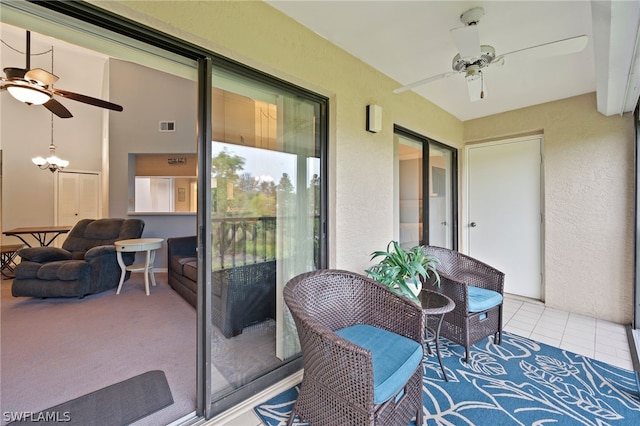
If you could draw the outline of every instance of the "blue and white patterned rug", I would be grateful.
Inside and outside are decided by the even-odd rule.
[[[423,397],[425,424],[430,425],[564,425],[640,425],[640,392],[636,373],[509,333],[503,332],[502,345],[493,345],[488,338],[472,347],[468,364],[463,363],[464,348],[445,339],[441,339],[441,356],[450,382],[445,382],[435,355],[425,356],[423,363]],[[253,409],[264,424],[270,426],[285,425],[298,394],[299,384]]]

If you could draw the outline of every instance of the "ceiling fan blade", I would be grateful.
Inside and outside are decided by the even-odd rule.
[[[509,56],[513,57],[526,52],[527,59],[535,59],[539,58],[557,56],[575,53],[582,51],[586,46],[588,42],[588,36],[584,35],[578,36],[542,44],[506,53],[495,58],[494,62],[501,60],[505,57]]]
[[[397,94],[431,82],[443,78],[447,78],[460,73],[456,72],[448,72],[442,74],[429,77],[409,84],[394,90],[393,92]]]
[[[69,110],[55,99],[51,98],[50,100],[43,104],[43,106],[56,115],[61,118],[69,118],[74,117]]]
[[[461,27],[450,30],[451,35],[460,55],[463,59],[474,58],[479,58],[481,53],[479,34],[477,25],[469,25],[467,26]]]
[[[25,80],[35,81],[39,83],[44,86],[48,86],[54,84],[59,78],[55,75],[45,70],[38,68],[27,71],[24,76]]]
[[[484,85],[484,81],[483,77],[473,79],[471,78],[466,78],[467,82],[467,87],[469,95],[470,101],[473,102],[483,99],[486,95],[486,85]]]
[[[123,107],[119,105],[106,101],[100,99],[63,90],[55,88],[50,89],[54,94],[70,99],[80,102],[95,106],[112,110],[117,111],[123,111]]]

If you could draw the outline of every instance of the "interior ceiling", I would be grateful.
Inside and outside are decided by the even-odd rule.
[[[471,103],[464,74],[458,74],[417,87],[412,90],[463,121],[591,92],[598,92],[598,110],[606,115],[620,114],[629,73],[635,53],[638,27],[638,1],[600,1],[592,14],[592,3],[586,0],[560,1],[290,1],[265,0],[271,5],[310,29],[398,82],[398,87],[432,76],[452,71],[452,59],[458,52],[450,34],[451,29],[463,26],[459,15],[473,7],[482,7],[485,13],[478,25],[480,43],[493,46],[498,55],[533,46],[586,34],[590,38],[584,51],[567,55],[540,58],[529,55],[505,58],[504,65],[484,68],[485,98]],[[632,111],[638,98],[637,93],[631,107]],[[594,20],[598,33],[594,39]],[[635,81],[631,91],[640,87]],[[403,93],[394,96],[407,96]]]
[[[483,69],[486,97],[474,102],[470,101],[464,74],[458,74],[417,87],[412,90],[463,121],[586,93],[597,92],[597,109],[606,116],[634,110],[640,91],[640,61],[634,61],[638,47],[638,24],[640,17],[640,1],[579,0],[561,1],[387,1],[365,0],[349,1],[309,0],[289,1],[265,0],[271,5],[396,81],[399,87],[432,76],[451,71],[452,58],[458,53],[450,33],[451,29],[463,26],[459,16],[472,7],[482,7],[485,11],[478,24],[480,43],[494,46],[497,55],[520,49],[584,34],[590,37],[586,47],[582,52],[567,55],[541,58],[526,54],[505,58],[504,64]],[[94,51],[113,52],[103,46],[95,50],[90,48],[97,42],[81,38],[89,49],[82,49],[33,32],[32,47],[34,53],[52,46],[57,49],[78,49],[85,54],[109,57]],[[24,49],[25,31],[3,23],[0,27],[1,39],[20,50]],[[153,55],[144,65],[165,70],[175,61],[164,61],[157,67],[158,55]],[[13,51],[14,62],[1,65],[24,67],[24,56]],[[195,78],[192,64],[186,72],[183,65],[175,74]],[[141,51],[132,49],[131,57],[141,61]],[[49,68],[35,57],[33,66]],[[408,92],[392,95],[397,97],[407,96]]]

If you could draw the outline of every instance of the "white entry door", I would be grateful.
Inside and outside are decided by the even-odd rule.
[[[466,225],[470,255],[491,265],[505,273],[505,292],[537,299],[542,299],[542,269],[541,242],[542,236],[541,191],[541,145],[542,141],[540,137],[531,137],[467,146],[468,194],[468,221]]]

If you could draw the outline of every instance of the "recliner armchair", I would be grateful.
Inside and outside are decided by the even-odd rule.
[[[80,297],[113,289],[118,286],[121,271],[118,264],[114,242],[118,240],[140,238],[144,228],[144,221],[137,219],[104,218],[106,219],[83,219],[76,223],[69,233],[61,248],[51,247],[33,247],[22,249],[18,253],[22,261],[15,267],[15,278],[12,285],[12,296],[17,297]],[[135,253],[123,253],[123,259],[126,265],[131,265],[135,259]]]

